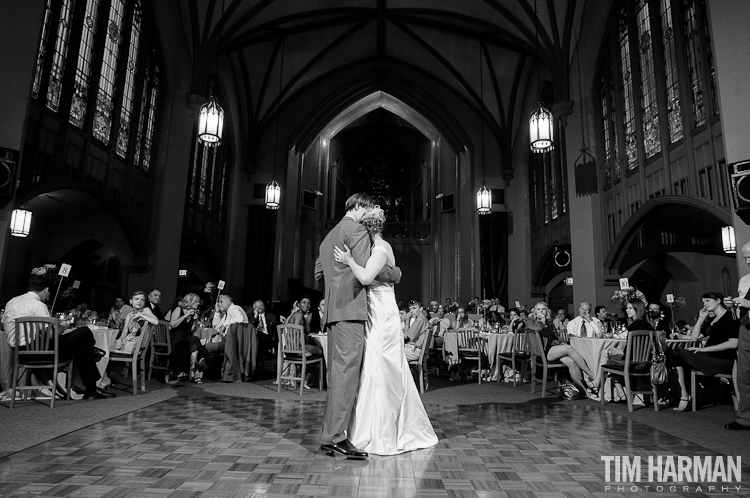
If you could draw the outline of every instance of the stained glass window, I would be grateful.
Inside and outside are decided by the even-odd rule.
[[[79,49],[78,59],[75,76],[74,88],[69,119],[70,123],[80,128],[83,127],[86,113],[89,89],[92,57],[96,32],[96,28],[98,16],[99,0],[88,0],[86,7],[86,14],[83,21],[81,43]]]
[[[549,183],[550,199],[550,215],[553,220],[558,218],[558,203],[557,190],[558,178],[556,165],[555,165],[553,160],[550,166],[550,179]],[[547,154],[544,154],[545,162]]]
[[[643,0],[637,7],[637,19],[640,54],[641,84],[641,98],[644,133],[644,148],[646,157],[649,158],[661,151],[661,141],[659,125],[659,119],[652,39],[648,5],[647,1]]]
[[[662,30],[662,39],[664,55],[664,69],[665,75],[668,121],[670,139],[670,143],[675,143],[683,137],[683,130],[682,117],[680,105],[680,99],[678,74],[676,56],[674,31],[671,8],[671,0],[661,0],[660,6]]]
[[[112,0],[109,13],[104,52],[94,115],[93,132],[94,137],[101,141],[106,145],[109,144],[113,115],[113,103],[116,80],[116,73],[120,44],[122,40],[122,26],[124,6],[123,0]]]
[[[700,54],[698,24],[696,13],[696,6],[694,0],[684,0],[685,12],[685,34],[688,59],[688,65],[691,87],[691,94],[694,125],[697,127],[706,123],[706,117],[703,87],[704,85],[702,73],[702,59]]]
[[[540,154],[542,157],[542,162],[541,166],[542,174],[542,194],[543,204],[542,208],[543,212],[543,218],[544,224],[549,223],[549,208],[550,202],[549,175],[547,170],[545,158],[546,158],[547,154]]]
[[[117,154],[124,158],[127,154],[128,148],[135,89],[135,81],[140,44],[141,16],[140,6],[137,2],[134,7],[133,16],[131,27],[131,33],[126,70],[124,91],[122,101],[119,130],[117,140]]]
[[[50,28],[51,6],[51,0],[47,0],[44,16],[42,31],[36,63],[34,79],[32,89],[32,96],[34,99],[38,98],[41,82],[43,68]]]
[[[71,22],[74,0],[63,0],[60,10],[60,16],[57,33],[47,94],[47,107],[54,111],[58,111],[62,89],[62,82],[71,28]]]
[[[701,11],[703,15],[703,21],[705,41],[705,58],[709,66],[710,82],[710,91],[711,103],[714,115],[719,116],[719,111],[718,98],[716,88],[716,73],[713,58],[710,33],[706,11],[705,0],[700,0]]]
[[[149,89],[149,75],[150,71],[149,64],[149,58],[144,69],[144,73],[142,93],[140,102],[139,121],[138,127],[136,131],[136,141],[133,162],[135,166],[141,166],[143,137],[145,128],[144,125],[146,121],[147,113]]]
[[[143,162],[142,166],[145,171],[148,171],[150,164],[151,152],[153,143],[155,128],[159,86],[159,72],[158,67],[153,69],[154,75],[150,91],[148,105],[148,114],[146,122],[146,128],[144,136],[143,151]]]
[[[621,166],[620,137],[617,126],[616,99],[614,84],[615,86],[615,79],[613,74],[611,71],[608,76],[609,98],[610,119],[613,142],[612,146],[613,154],[613,158],[614,181],[617,182],[621,179]]]
[[[630,54],[629,35],[627,24],[627,18],[624,7],[621,12],[620,21],[620,58],[623,95],[625,126],[625,151],[627,159],[627,165],[629,170],[634,170],[637,166],[637,144],[635,126],[635,105],[634,101]]]
[[[610,110],[608,105],[607,92],[607,80],[603,75],[600,80],[600,102],[602,113],[602,130],[604,145],[603,151],[604,153],[604,164],[605,182],[608,186],[612,184],[612,160],[610,134]],[[611,78],[611,73],[608,74]]]

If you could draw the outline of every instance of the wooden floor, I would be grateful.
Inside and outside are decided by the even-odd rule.
[[[427,404],[426,408],[440,440],[435,448],[392,457],[372,457],[365,462],[328,457],[319,451],[321,419],[324,405],[322,401],[251,399],[226,396],[176,397],[96,424],[0,459],[0,496],[133,497],[357,497],[569,497],[596,496],[723,496],[718,490],[700,493],[694,483],[687,489],[646,490],[644,482],[620,491],[605,488],[603,455],[667,455],[712,455],[708,450],[594,406],[488,404],[464,406]],[[749,493],[746,485],[728,495]]]

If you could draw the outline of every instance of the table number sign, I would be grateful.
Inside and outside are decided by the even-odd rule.
[[[629,287],[630,287],[628,278],[620,278],[619,281],[620,285],[620,289],[623,290],[629,289]]]
[[[217,287],[219,290],[223,290],[225,286],[225,281],[221,280],[219,280],[217,286]]]
[[[59,271],[58,275],[64,277],[68,277],[72,268],[72,266],[68,264],[62,264]]]
[[[667,303],[673,303],[675,302],[674,295],[672,294],[668,294],[667,293],[666,298]]]
[[[75,289],[79,289],[81,284],[80,280],[75,280],[72,285],[72,288]]]

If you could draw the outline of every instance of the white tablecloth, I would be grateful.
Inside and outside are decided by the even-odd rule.
[[[606,357],[601,353],[610,348],[615,347],[624,350],[626,343],[626,339],[606,338],[601,339],[589,337],[584,338],[571,336],[570,341],[571,346],[583,357],[589,367],[594,373],[597,378],[599,375],[601,365],[606,362]]]
[[[310,336],[317,341],[320,345],[322,349],[324,358],[324,362],[325,362],[327,366],[328,345],[327,336],[326,334],[310,334]]]
[[[511,352],[512,348],[514,334],[483,333],[480,333],[480,338],[484,339],[483,344],[484,351],[488,358],[489,362],[489,366],[494,372],[494,368],[498,353],[506,353]],[[444,358],[446,362],[452,365],[457,364],[458,358],[458,333],[454,332],[446,332],[443,336],[443,346]]]

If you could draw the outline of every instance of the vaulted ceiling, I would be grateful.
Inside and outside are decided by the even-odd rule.
[[[182,27],[193,59],[193,93],[205,95],[208,81],[221,63],[220,78],[231,78],[231,84],[223,83],[220,88],[235,88],[242,109],[232,109],[234,123],[251,148],[262,132],[289,106],[294,110],[300,99],[316,101],[317,112],[333,112],[326,109],[341,109],[370,91],[389,89],[422,109],[437,125],[447,129],[454,116],[449,108],[456,101],[484,117],[485,125],[496,138],[502,155],[508,157],[539,93],[539,75],[534,62],[540,59],[541,80],[554,82],[550,101],[568,100],[568,72],[587,0],[282,0],[180,0]],[[466,145],[462,136],[447,134],[455,147]],[[157,15],[162,15],[162,2],[154,2]],[[294,116],[301,121],[310,116]]]

